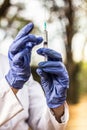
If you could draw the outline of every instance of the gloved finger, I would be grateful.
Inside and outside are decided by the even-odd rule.
[[[61,69],[61,66],[60,68],[56,67],[45,67],[47,68],[43,67],[38,69],[42,70],[38,73],[43,80],[47,82],[49,81],[47,80],[51,80],[48,82],[52,82],[52,78],[56,79],[55,82],[57,79],[57,83],[58,82],[65,88],[69,88],[69,76],[67,71],[66,68]],[[50,77],[50,78],[49,79],[49,77]]]
[[[25,47],[27,43],[32,42],[37,43],[37,39],[34,35],[30,34],[22,38],[15,42],[12,42],[14,43],[10,46],[9,50],[12,54],[16,54],[19,50],[20,52],[20,49],[24,49],[24,47]]]
[[[21,38],[25,36],[29,33],[30,33],[34,26],[34,24],[32,23],[28,23],[30,24],[25,25],[19,32],[15,39],[15,41],[16,41]]]
[[[26,44],[26,48],[32,49],[33,47],[39,44],[43,41],[43,38],[41,37],[37,37],[36,40],[36,42],[29,42]]]
[[[43,38],[41,37],[37,37],[37,44],[41,43],[43,40]]]
[[[69,76],[67,71],[65,67],[63,69],[60,65],[58,69],[58,67],[51,67],[41,68],[43,72],[47,73],[47,75],[48,73],[50,77],[52,76],[56,77],[54,76],[58,76],[58,81],[62,84],[64,84],[61,86],[68,87],[69,85]]]
[[[37,67],[36,71],[39,76],[45,78],[47,77],[45,72],[42,71],[42,69],[38,68]]]
[[[56,61],[58,62],[46,61],[48,62],[40,62],[38,66],[40,67],[38,68],[41,68],[44,72],[52,74],[55,74],[59,76],[60,77],[65,77],[67,73],[68,76],[68,73],[66,69],[66,68],[63,63],[59,61],[60,62]]]
[[[53,74],[54,76],[54,74],[59,76],[60,77],[65,77],[67,72],[66,69],[62,68],[61,67],[60,65],[58,69],[58,67],[50,67],[42,68],[43,71],[47,73]]]
[[[41,77],[41,83],[44,90],[46,89],[48,92],[51,86],[49,85],[50,81],[49,80],[51,79],[48,78],[48,74],[43,71],[41,71],[43,70],[39,68],[36,70],[37,74]],[[45,88],[44,89],[44,87],[45,87]]]
[[[58,61],[45,61],[41,62],[37,65],[42,68],[51,67],[57,67],[61,66],[64,67],[64,64],[62,62]]]
[[[25,65],[25,66],[29,64],[30,60],[31,51],[29,55],[29,53],[27,48],[23,50],[15,55],[13,59],[13,64],[21,66],[19,65]]]
[[[62,61],[62,59],[61,54],[51,49],[47,48],[41,48],[37,50],[37,53],[40,55],[46,56],[48,59],[48,60],[57,61]]]

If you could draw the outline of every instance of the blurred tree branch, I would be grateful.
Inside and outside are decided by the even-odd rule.
[[[4,1],[0,8],[0,17],[4,17],[6,14],[7,9],[11,6],[10,1],[11,0],[4,0]]]

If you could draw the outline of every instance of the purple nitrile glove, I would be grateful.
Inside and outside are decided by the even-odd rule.
[[[37,37],[31,34],[29,34],[33,28],[34,25],[31,23],[29,24],[28,24],[23,28],[21,30],[18,34],[13,42],[10,47],[8,52],[8,56],[10,67],[10,69],[8,73],[5,77],[6,77],[6,79],[11,87],[13,87],[17,89],[21,89],[26,81],[29,79],[31,72],[30,64],[31,58],[31,54],[32,48],[36,45],[40,44],[42,41],[43,40],[42,37]]]
[[[69,86],[69,78],[68,73],[62,61],[62,59],[61,55],[57,52],[53,50],[46,48],[42,48],[38,49],[37,53],[41,55],[46,56],[48,60],[46,61],[40,62],[38,66],[37,72],[41,78],[41,84],[46,96],[47,103],[50,109],[51,108],[56,108],[63,104],[65,102],[67,94],[67,89]]]

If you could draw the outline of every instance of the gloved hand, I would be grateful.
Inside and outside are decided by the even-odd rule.
[[[29,24],[28,24],[20,31],[11,45],[8,52],[8,56],[10,67],[10,69],[8,73],[5,77],[6,77],[6,79],[11,87],[14,87],[16,89],[20,89],[22,88],[24,83],[29,79],[31,72],[30,66],[31,54],[32,48],[36,45],[37,45],[42,42],[43,39],[40,37],[35,37],[34,35],[30,34],[29,34],[33,28],[33,24],[31,23]]]
[[[37,70],[38,75],[41,77],[41,84],[43,89],[46,96],[47,103],[50,109],[51,108],[56,108],[63,104],[65,102],[66,98],[67,89],[69,86],[69,77],[66,69],[62,61],[62,58],[60,54],[53,50],[46,48],[41,48],[37,50],[38,55],[39,54],[47,57],[48,61],[46,61],[40,62],[38,66],[39,66]]]

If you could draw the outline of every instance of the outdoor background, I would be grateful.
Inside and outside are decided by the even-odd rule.
[[[34,29],[32,32],[33,34],[40,35],[43,37],[44,29],[44,21],[48,22],[47,23],[48,37],[48,47],[53,49],[61,53],[63,58],[63,61],[67,68],[70,78],[70,87],[68,91],[67,101],[68,101],[70,113],[70,118],[66,130],[86,130],[87,128],[87,0],[0,0],[0,53],[7,55],[8,50],[9,46],[12,42],[20,29],[25,25],[30,22],[34,22]],[[35,71],[39,62],[43,60],[42,56],[37,55],[36,50],[44,45],[42,44],[33,49],[31,61],[32,71],[34,78],[40,82],[40,80]]]

